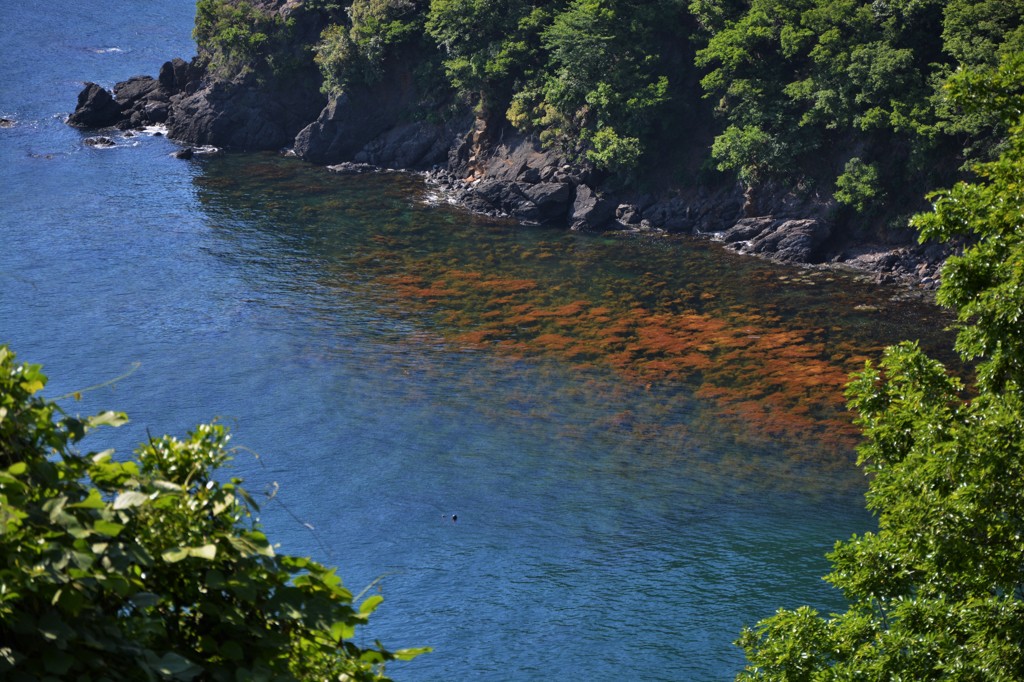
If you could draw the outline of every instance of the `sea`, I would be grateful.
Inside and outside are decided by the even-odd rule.
[[[151,434],[184,435],[197,424],[217,420],[231,428],[234,459],[223,475],[240,477],[260,505],[259,521],[280,552],[309,556],[337,568],[349,590],[385,598],[356,640],[396,648],[430,646],[432,653],[386,668],[395,680],[729,680],[745,665],[737,635],[782,607],[812,606],[824,614],[844,609],[843,596],[823,581],[833,543],[876,527],[863,502],[867,480],[856,464],[857,431],[844,407],[843,383],[890,344],[909,338],[932,350],[951,345],[942,311],[900,290],[840,271],[785,267],[731,253],[710,239],[645,233],[589,234],[475,216],[449,203],[418,175],[384,172],[345,177],[279,153],[239,153],[173,158],[180,145],[158,131],[81,131],[65,124],[85,80],[110,86],[137,74],[153,75],[171,57],[191,58],[194,5],[186,0],[4,0],[0,12],[0,127],[0,340],[27,362],[41,363],[50,380],[45,392],[71,414],[126,410],[130,423],[91,434],[81,446],[127,456]],[[114,147],[92,147],[86,137],[110,136]]]

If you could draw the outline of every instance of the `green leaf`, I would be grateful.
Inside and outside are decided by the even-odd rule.
[[[187,548],[172,548],[164,551],[161,556],[165,562],[172,563],[178,562],[189,556]]]
[[[227,660],[240,661],[243,659],[244,653],[241,647],[237,642],[231,641],[227,641],[220,645],[219,650],[220,654]]]
[[[123,530],[125,526],[121,524],[103,519],[97,519],[93,526],[94,532],[111,537],[115,537]]]
[[[116,427],[120,426],[127,422],[128,418],[126,414],[122,412],[106,411],[96,415],[89,417],[86,422],[89,428],[93,428],[105,425]]]
[[[226,583],[224,574],[220,571],[215,569],[211,569],[206,572],[205,581],[207,587],[213,589],[222,589]]]
[[[386,658],[381,652],[374,650],[366,650],[360,655],[359,660],[363,662],[374,664],[386,663]]]
[[[114,502],[113,507],[114,510],[121,510],[143,505],[149,500],[149,496],[144,493],[137,491],[125,491],[118,495]]]
[[[196,673],[200,671],[200,668],[184,657],[175,653],[168,653],[152,662],[154,667],[157,672],[165,676],[175,677],[187,679],[191,678]]]
[[[186,548],[188,555],[207,560],[212,560],[216,557],[217,551],[217,546],[214,544],[207,544],[202,546]]]
[[[433,652],[433,647],[419,647],[417,648],[408,648],[402,649],[392,652],[393,657],[398,660],[409,661],[423,654]]]
[[[330,630],[333,640],[338,641],[351,639],[355,633],[355,628],[353,624],[347,621],[339,621],[332,624]]]
[[[140,608],[148,608],[156,606],[160,603],[160,595],[150,592],[138,592],[131,596],[131,602]]]
[[[68,505],[68,508],[97,509],[102,509],[106,507],[106,503],[97,489],[94,488],[90,490],[86,499],[80,502]]]
[[[373,595],[362,602],[359,608],[359,613],[366,615],[373,613],[379,605],[379,604],[383,602],[383,597],[380,595]]]
[[[8,468],[7,471],[10,475],[15,476],[19,476],[23,474],[27,471],[27,463],[23,462],[17,462]]]
[[[112,449],[107,449],[100,452],[94,454],[91,459],[94,464],[100,464],[109,461],[112,457],[115,451]]]
[[[21,382],[20,387],[25,391],[31,395],[43,389],[45,384],[39,379]]]

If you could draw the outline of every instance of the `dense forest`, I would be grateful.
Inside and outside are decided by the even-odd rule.
[[[483,129],[531,134],[572,161],[593,168],[609,185],[656,190],[669,186],[740,182],[746,192],[747,215],[760,215],[759,196],[782,188],[820,197],[843,222],[888,221],[899,230],[929,192],[964,176],[965,163],[993,159],[1003,147],[1007,130],[1002,118],[981,103],[950,98],[950,86],[1017,71],[1024,48],[1024,6],[1012,0],[692,0],[417,0],[310,0],[304,4],[305,21],[273,10],[275,3],[199,0],[196,31],[201,57],[224,75],[252,68],[267,78],[292,77],[315,60],[323,95],[330,96],[405,74],[417,79],[422,95],[410,116],[445,118],[471,107]]]

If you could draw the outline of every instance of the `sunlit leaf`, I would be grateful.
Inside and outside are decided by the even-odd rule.
[[[189,556],[188,548],[172,548],[164,551],[161,556],[165,562],[172,563],[178,562]]]
[[[366,615],[373,613],[379,605],[379,604],[383,602],[383,597],[380,595],[372,595],[362,602],[359,608],[359,613]]]
[[[43,389],[45,385],[42,381],[38,380],[31,380],[20,383],[20,387],[31,395]]]
[[[217,546],[214,544],[207,544],[202,546],[186,548],[189,556],[200,558],[207,560],[212,560],[216,557],[217,551]]]
[[[406,661],[412,660],[417,657],[423,654],[429,653],[433,651],[433,647],[419,647],[417,648],[410,648],[400,649],[393,652],[392,653],[395,659]]]
[[[122,425],[128,421],[127,415],[122,412],[106,411],[88,418],[87,423],[90,428],[106,425],[116,427]]]
[[[80,502],[68,505],[69,508],[98,509],[105,508],[106,504],[98,489],[91,489],[86,499]]]
[[[115,500],[113,506],[113,510],[121,510],[143,505],[149,500],[149,496],[144,493],[136,491],[126,491],[119,494]]]

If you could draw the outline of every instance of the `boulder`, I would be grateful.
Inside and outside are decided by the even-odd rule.
[[[101,148],[107,148],[116,146],[114,141],[108,137],[102,136],[97,137],[91,137],[83,139],[83,145]]]
[[[639,225],[643,219],[643,214],[638,206],[631,204],[620,204],[616,209],[615,216],[617,221],[625,225]]]
[[[536,206],[541,215],[541,222],[555,221],[563,218],[566,214],[573,197],[572,186],[567,184],[546,182],[530,185],[519,184],[519,190],[526,199]]]
[[[450,145],[449,135],[443,125],[424,121],[417,121],[398,125],[368,142],[354,157],[355,162],[368,163],[376,166],[417,170],[424,170],[445,161]]]
[[[114,92],[114,97],[124,110],[135,106],[139,101],[150,97],[160,89],[160,81],[148,76],[136,76],[115,85]],[[160,93],[159,97],[166,101],[167,94]]]
[[[775,218],[770,216],[760,216],[762,217],[743,218],[730,228],[721,234],[721,238],[724,243],[731,244],[749,241],[773,227],[777,222]]]
[[[575,198],[569,216],[570,225],[573,230],[589,229],[594,230],[605,228],[614,218],[617,204],[597,193],[587,185],[581,184],[576,189]]]
[[[175,58],[170,61],[163,64],[159,72],[158,79],[160,87],[170,93],[185,91],[193,79],[194,71],[189,63],[179,58]]]
[[[722,235],[723,240],[740,253],[760,255],[779,262],[790,263],[811,263],[816,261],[820,247],[831,237],[831,224],[825,220],[813,219],[802,219],[784,220],[769,216],[760,216],[740,220]]]
[[[115,125],[122,117],[121,107],[114,99],[111,93],[98,84],[89,82],[79,94],[76,109],[68,119],[68,123],[77,127],[88,128],[101,128]]]

